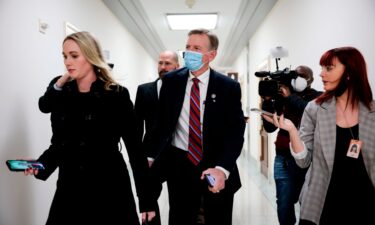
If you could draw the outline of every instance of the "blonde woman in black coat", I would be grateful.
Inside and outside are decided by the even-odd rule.
[[[139,220],[126,164],[119,148],[120,138],[124,141],[133,172],[140,210],[142,214],[142,221],[147,217],[151,219],[155,214],[153,210],[154,201],[149,197],[148,170],[148,165],[146,157],[140,149],[141,138],[137,136],[135,118],[128,90],[118,84],[112,79],[107,65],[104,61],[99,44],[88,32],[77,32],[66,37],[63,42],[63,55],[67,73],[52,80],[45,93],[39,100],[39,107],[42,112],[51,114],[51,121],[53,134],[50,147],[37,159],[45,166],[44,170],[26,170],[25,175],[34,174],[37,179],[45,180],[59,167],[59,173],[56,190],[46,225],[67,224],[116,224],[139,225]]]

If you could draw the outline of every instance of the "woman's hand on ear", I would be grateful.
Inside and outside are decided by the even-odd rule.
[[[68,72],[67,71],[64,75],[57,80],[56,85],[60,88],[62,88],[66,82],[70,80],[71,78]]]

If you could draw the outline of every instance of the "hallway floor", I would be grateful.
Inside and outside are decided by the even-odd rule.
[[[276,209],[276,201],[274,184],[269,182],[260,172],[260,169],[248,162],[243,158],[241,156],[238,160],[238,164],[242,183],[241,189],[236,193],[234,201],[233,218],[233,225],[277,225],[278,223]],[[159,200],[159,207],[160,205],[162,224],[164,225],[168,225],[168,212],[169,208],[168,203],[168,197],[166,184],[164,182],[163,190]]]

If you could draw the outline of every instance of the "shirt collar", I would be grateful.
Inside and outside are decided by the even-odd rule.
[[[196,77],[190,72],[192,71],[189,71],[189,81],[190,81],[194,78],[195,78],[199,79],[200,83],[205,84],[205,86],[208,82],[210,71],[210,69],[207,70],[202,74],[200,76]]]

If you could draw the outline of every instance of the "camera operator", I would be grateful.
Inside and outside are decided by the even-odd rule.
[[[296,165],[295,161],[290,152],[289,142],[290,142],[288,132],[280,129],[277,134],[277,138],[275,142],[276,155],[274,163],[274,177],[276,186],[277,208],[278,218],[280,225],[294,225],[296,220],[294,204],[297,203],[304,180],[307,169],[302,169]],[[279,82],[279,93],[275,96],[263,96],[262,109],[273,113],[276,111],[278,115],[282,114],[289,119],[298,127],[304,110],[308,102],[320,95],[321,93],[312,88],[311,85],[314,79],[312,70],[306,66],[300,66],[296,68],[297,78],[286,81],[283,80]],[[271,133],[278,129],[273,124],[263,119],[263,125],[266,132]]]

